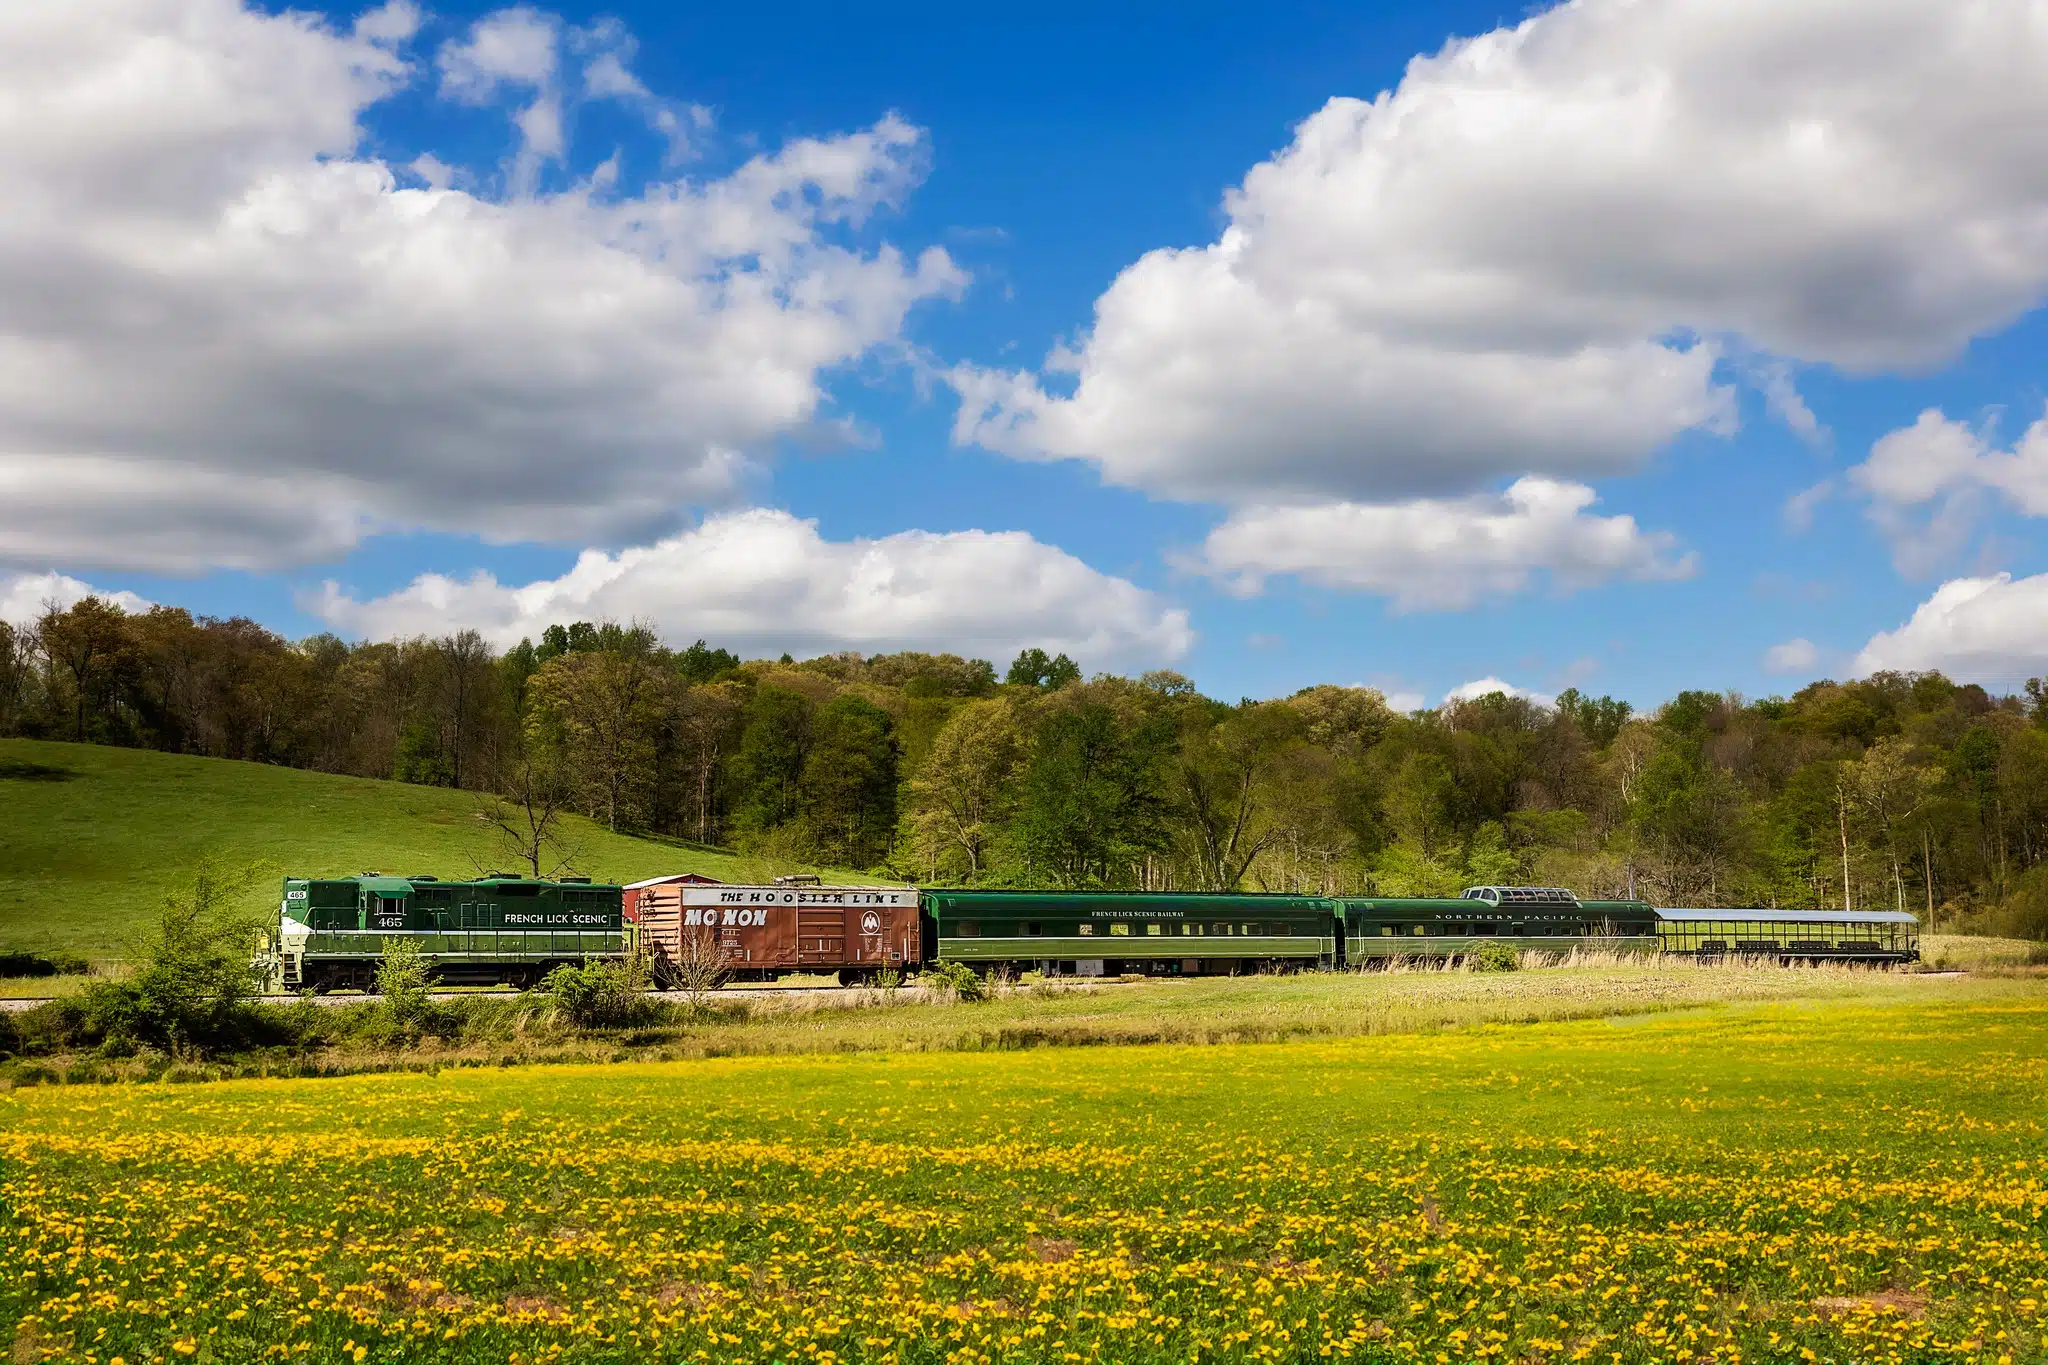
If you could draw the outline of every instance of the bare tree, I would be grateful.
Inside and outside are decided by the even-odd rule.
[[[1898,836],[1900,826],[1913,817],[1941,779],[1938,770],[1911,762],[1912,744],[1897,736],[1881,739],[1853,766],[1855,802],[1876,825],[1884,846],[1894,887],[1896,909],[1904,910],[1902,859]]]
[[[1613,782],[1624,806],[1633,800],[1636,787],[1658,747],[1655,729],[1648,721],[1636,720],[1624,724],[1611,745],[1609,765]]]
[[[526,746],[503,781],[504,792],[478,798],[477,817],[496,831],[498,852],[526,865],[534,878],[551,878],[573,863],[582,846],[566,844],[561,838],[561,818],[566,801],[566,787],[552,758]],[[487,870],[479,862],[478,871]]]
[[[1853,909],[1848,814],[1852,806],[1856,803],[1858,786],[1853,762],[1843,762],[1837,766],[1833,792],[1837,817],[1843,884],[1843,908],[1845,912]]]
[[[665,956],[657,976],[666,978],[666,985],[683,993],[692,1009],[701,1009],[710,995],[723,985],[729,974],[726,955],[715,926],[682,926],[676,954]]]

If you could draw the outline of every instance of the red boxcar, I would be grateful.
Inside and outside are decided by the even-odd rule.
[[[922,948],[917,891],[904,888],[700,885],[673,884],[647,887],[638,902],[640,940],[661,962],[686,961],[688,946],[715,951],[726,972],[738,980],[770,979],[791,972],[836,973],[844,984],[887,970],[913,970],[921,964]]]
[[[623,915],[629,921],[638,921],[638,900],[647,890],[655,887],[676,884],[701,885],[720,885],[717,879],[693,873],[680,873],[661,876],[627,884],[623,888]]]

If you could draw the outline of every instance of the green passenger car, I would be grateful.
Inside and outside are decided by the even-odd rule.
[[[257,965],[273,990],[372,988],[386,941],[401,936],[418,945],[431,973],[439,982],[530,985],[557,964],[625,955],[628,947],[620,886],[495,876],[468,882],[368,875],[333,879],[286,878],[283,884],[277,924],[259,950]]]
[[[1571,892],[1552,887],[1470,887],[1461,898],[1349,898],[1342,900],[1346,964],[1356,966],[1399,958],[1455,958],[1467,956],[1488,942],[1503,942],[1516,949],[1561,952],[1588,948],[1653,953],[1659,948],[1657,912],[1642,901],[1581,901]]]
[[[960,962],[980,972],[1002,967],[1063,975],[1209,975],[1245,973],[1267,967],[1308,968],[1337,966],[1337,901],[1314,897],[1250,894],[958,891],[940,889],[923,894],[927,960]]]

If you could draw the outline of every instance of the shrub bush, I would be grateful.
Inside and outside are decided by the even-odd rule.
[[[990,992],[988,983],[968,967],[958,962],[943,962],[930,965],[919,978],[922,984],[942,994],[949,994],[964,1002],[974,1002],[987,999]]]
[[[659,1005],[645,995],[651,980],[646,958],[636,955],[623,961],[587,960],[580,965],[564,964],[551,970],[538,988],[551,996],[556,1013],[575,1028],[586,1030],[628,1028],[647,1022],[659,1012]]]
[[[455,1024],[431,999],[432,978],[426,961],[413,939],[386,937],[377,971],[376,984],[380,999],[378,1007],[390,1026],[394,1041],[410,1041],[426,1034],[452,1034]]]
[[[1473,971],[1493,973],[1517,971],[1521,965],[1519,952],[1505,943],[1490,942],[1481,946],[1469,961]]]
[[[209,857],[195,869],[189,888],[170,894],[163,902],[156,937],[141,949],[141,966],[126,981],[97,981],[77,997],[77,1012],[53,1012],[49,1023],[72,1036],[52,1041],[103,1045],[110,1040],[159,1050],[175,1056],[200,1056],[277,1042],[275,1025],[250,1002],[260,985],[249,961],[254,923],[231,913],[238,894],[254,876],[255,868],[231,870]]]

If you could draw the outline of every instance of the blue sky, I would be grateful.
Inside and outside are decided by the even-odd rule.
[[[1479,679],[1550,694],[1571,685],[1652,705],[1684,686],[1771,693],[1876,667],[1941,668],[2006,689],[2048,668],[2048,582],[2034,519],[2048,512],[2048,427],[2040,434],[2048,205],[2040,135],[2048,30],[2016,12],[2008,30],[1921,5],[1608,4],[1560,15],[1468,6],[1050,5],[989,15],[929,5],[335,8],[316,23],[218,0],[162,0],[95,27],[59,12],[0,20],[39,131],[0,128],[0,161],[38,226],[0,251],[0,331],[25,379],[0,386],[0,603],[16,616],[91,586],[305,633],[406,634],[475,626],[504,641],[557,617],[642,615],[679,643],[704,636],[747,652],[948,647],[996,656],[1041,639],[1095,668],[1178,667],[1214,696],[1275,696],[1318,681],[1371,684],[1418,705]],[[135,59],[152,34],[176,33],[188,74]],[[117,72],[128,97],[101,107],[75,97],[94,72]],[[982,396],[991,426],[960,422],[964,392]]]

